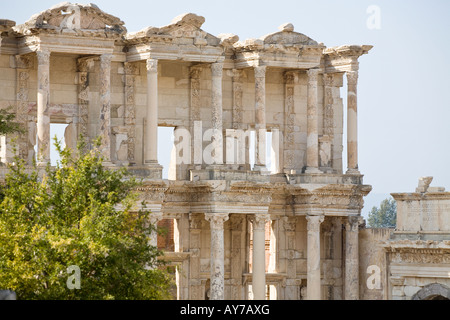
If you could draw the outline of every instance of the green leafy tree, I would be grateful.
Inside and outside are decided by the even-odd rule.
[[[109,170],[104,168],[97,144],[95,149],[83,154],[84,146],[80,144],[77,151],[62,149],[55,136],[55,143],[61,159],[54,170],[47,166],[44,173],[35,167],[31,170],[19,159],[12,165],[6,178],[5,196],[0,205],[0,288],[14,290],[19,299],[168,299],[171,282],[169,275],[158,258],[162,253],[149,244],[148,234],[155,227],[148,224],[148,212],[143,210],[133,211],[136,201],[135,188],[139,182],[128,176],[125,169]],[[66,269],[71,266],[79,266],[81,289],[69,289],[68,283],[72,280],[75,285],[76,281]]]
[[[374,206],[371,210],[368,216],[368,223],[369,227],[374,228],[395,228],[396,224],[397,210],[396,200],[387,198],[380,203],[380,207],[378,208]]]
[[[18,132],[23,132],[23,130],[20,125],[20,124],[14,121],[16,115],[10,112],[11,107],[10,107],[6,109],[0,109],[0,135],[1,135]]]

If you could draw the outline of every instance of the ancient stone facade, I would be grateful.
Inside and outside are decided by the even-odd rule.
[[[414,193],[391,193],[397,204],[397,224],[395,229],[366,229],[360,231],[360,279],[367,279],[360,286],[362,299],[417,300],[437,300],[450,299],[450,192],[446,192],[444,187],[430,187],[432,177],[421,177]]]
[[[93,5],[71,4],[66,2],[39,13],[20,25],[8,20],[0,20],[0,107],[13,106],[26,132],[18,136],[18,155],[31,164],[35,157],[41,167],[50,161],[50,126],[54,123],[66,123],[66,145],[74,146],[78,137],[85,140],[88,148],[95,137],[100,137],[102,154],[107,167],[127,166],[131,172],[143,178],[144,184],[139,189],[155,224],[163,220],[173,227],[173,246],[166,246],[165,259],[176,265],[177,299],[357,299],[361,297],[359,269],[359,233],[364,196],[370,192],[371,186],[365,185],[358,167],[357,130],[357,86],[360,57],[372,48],[367,45],[346,45],[330,48],[296,31],[291,23],[284,24],[275,32],[257,39],[239,40],[238,36],[231,34],[212,35],[201,29],[205,18],[191,13],[178,16],[167,26],[146,28],[134,33],[127,32],[124,22]],[[162,179],[162,168],[158,158],[158,127],[174,127],[175,140],[169,179]],[[1,163],[12,162],[11,135],[1,139]],[[345,75],[348,103],[344,106],[341,94]],[[341,163],[345,144],[349,163]],[[152,233],[150,241],[157,245],[157,233]],[[344,107],[347,115],[347,127],[343,128]],[[272,150],[269,162],[266,151],[269,145]],[[347,129],[347,141],[343,141],[343,131]],[[249,147],[253,135],[255,148]],[[2,176],[7,168],[0,167]]]

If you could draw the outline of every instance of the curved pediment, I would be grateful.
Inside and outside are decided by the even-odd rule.
[[[294,31],[294,27],[291,23],[287,23],[280,26],[279,29],[280,31],[266,35],[260,38],[264,43],[269,45],[273,44],[280,45],[293,45],[291,46],[300,45],[320,45],[316,41],[303,34]]]
[[[100,9],[94,4],[86,4],[88,5],[67,2],[63,2],[52,7],[44,11],[34,15],[25,23],[14,28],[17,33],[28,34],[33,34],[41,32],[76,32],[81,31],[102,32],[106,34],[114,34],[121,35],[127,32],[123,21],[116,17],[106,13]]]

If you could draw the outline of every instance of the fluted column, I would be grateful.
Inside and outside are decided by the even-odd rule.
[[[320,173],[322,172],[318,169],[319,165],[319,156],[318,133],[318,123],[317,88],[317,80],[319,69],[309,69],[307,72],[308,77],[307,96],[307,153],[306,158],[307,164],[306,173]]]
[[[357,89],[358,71],[349,71],[346,73],[347,77],[347,142],[347,157],[348,167],[347,174],[359,174],[358,165],[357,135]]]
[[[145,139],[145,157],[144,164],[151,165],[158,165],[157,145],[158,141],[158,78],[158,60],[154,59],[146,59],[147,77],[147,109],[146,116]]]
[[[254,300],[265,300],[265,286],[266,288],[265,274],[266,270],[265,265],[265,225],[267,221],[270,221],[270,214],[256,214],[253,219],[253,246],[252,269],[252,287]]]
[[[223,164],[223,137],[222,126],[223,128],[222,119],[222,87],[223,67],[223,63],[211,63],[212,81],[211,91],[212,93],[211,99],[212,107],[212,126],[213,132],[212,139],[214,146],[214,151],[213,164]]]
[[[359,300],[359,246],[358,241],[359,226],[362,222],[363,217],[359,216],[350,216],[345,225],[346,234],[345,255],[345,300]]]
[[[101,86],[100,91],[100,102],[101,106],[100,117],[100,131],[101,141],[100,150],[105,164],[111,164],[111,90],[110,86],[111,70],[111,64],[112,54],[102,54],[100,57],[100,82]]]
[[[254,170],[266,170],[266,123],[265,98],[266,94],[265,90],[266,72],[266,66],[254,66],[255,80],[255,166]]]
[[[210,300],[224,300],[224,222],[229,219],[228,213],[205,213],[205,219],[210,222],[211,234],[211,245],[210,285]]]
[[[44,166],[48,163],[50,163],[50,121],[49,108],[50,86],[50,69],[49,71],[50,63],[50,51],[46,50],[40,50],[36,52],[38,61],[37,76],[37,88],[38,86],[37,95],[37,162],[39,166]]]
[[[306,216],[307,224],[307,300],[321,300],[321,284],[320,261],[320,224],[323,222],[324,218],[323,216],[313,216],[310,215]]]

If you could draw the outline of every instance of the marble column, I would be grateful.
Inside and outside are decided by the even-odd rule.
[[[100,105],[101,109],[100,114],[100,131],[101,141],[100,150],[105,164],[110,165],[111,163],[111,88],[110,84],[111,72],[111,64],[112,54],[102,54],[100,57],[100,82],[101,86],[100,91]]]
[[[145,157],[144,164],[149,165],[158,165],[158,159],[157,151],[158,135],[158,59],[146,59],[147,77],[147,109],[146,116],[145,139]]]
[[[345,254],[345,291],[344,295],[346,300],[359,300],[359,246],[358,241],[359,226],[362,222],[363,217],[359,216],[349,216],[345,226],[346,233]]]
[[[213,131],[212,140],[214,144],[214,151],[213,164],[217,164],[219,165],[223,164],[223,137],[222,126],[223,128],[222,119],[222,88],[223,66],[223,62],[211,63],[212,81],[211,91],[212,117],[212,127]]]
[[[266,288],[265,274],[266,270],[265,265],[265,225],[267,221],[270,221],[270,214],[256,214],[253,219],[253,246],[252,269],[252,284],[253,296],[254,300],[265,300],[265,286]]]
[[[307,146],[306,165],[307,167],[305,173],[320,173],[322,172],[318,169],[319,165],[319,156],[318,133],[318,112],[317,85],[317,80],[319,69],[309,69],[307,72],[308,77],[307,96]]]
[[[205,213],[205,219],[210,222],[211,234],[211,259],[210,270],[210,300],[224,300],[224,223],[229,219],[228,213]]]
[[[50,118],[49,109],[50,87],[50,51],[44,49],[36,52],[38,61],[37,76],[37,88],[38,86],[37,95],[37,162],[38,166],[44,166],[50,163]]]
[[[315,216],[307,215],[306,217],[307,223],[307,300],[321,300],[321,283],[320,260],[320,224],[323,222],[324,218],[323,216]]]
[[[357,135],[357,89],[358,71],[349,71],[346,73],[347,77],[347,142],[347,157],[348,167],[347,174],[359,174],[358,165]]]
[[[266,97],[265,86],[266,66],[254,66],[255,84],[255,163],[254,170],[265,171],[266,169],[266,126],[265,95]]]

